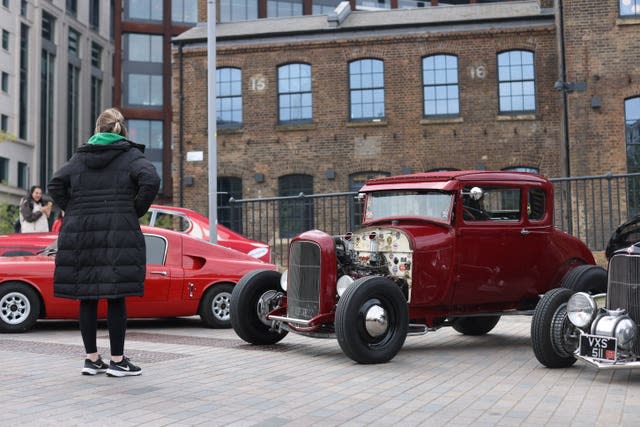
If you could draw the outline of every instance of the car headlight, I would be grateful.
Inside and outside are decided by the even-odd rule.
[[[342,295],[347,288],[354,282],[354,279],[347,275],[343,275],[338,279],[337,284],[337,290],[338,296],[342,296]]]
[[[288,270],[285,270],[282,274],[280,278],[280,285],[282,289],[286,292],[287,290],[288,272]]]
[[[260,248],[256,248],[248,252],[248,256],[249,255],[255,258],[259,259],[268,253],[268,248],[262,247],[258,247]]]
[[[572,324],[573,324],[579,328],[584,328],[590,325],[594,318],[597,311],[597,306],[595,300],[588,294],[583,292],[579,292],[571,296],[567,304],[567,315]]]
[[[636,324],[626,313],[624,309],[616,310],[605,310],[606,314],[598,318],[594,323],[592,329],[592,334],[612,337],[616,337],[618,347],[623,350],[632,350],[638,334],[638,328]]]

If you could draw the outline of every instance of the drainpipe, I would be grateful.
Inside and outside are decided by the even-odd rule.
[[[567,177],[571,177],[570,154],[570,145],[568,115],[568,99],[567,90],[561,90],[562,94],[562,110],[561,131],[562,135],[561,146],[562,147],[561,154],[562,162],[561,169],[561,174]],[[557,34],[557,44],[559,54],[558,69],[559,81],[563,82],[567,82],[566,62],[564,39],[564,29],[563,6],[562,0],[556,0],[555,5],[556,30]]]

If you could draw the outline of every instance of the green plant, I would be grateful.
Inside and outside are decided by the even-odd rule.
[[[8,234],[14,232],[13,224],[18,217],[18,206],[12,205],[3,201],[0,205],[0,234]]]

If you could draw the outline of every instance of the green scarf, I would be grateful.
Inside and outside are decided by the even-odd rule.
[[[106,145],[126,139],[124,136],[118,134],[110,133],[96,133],[88,140],[88,144],[101,145]]]

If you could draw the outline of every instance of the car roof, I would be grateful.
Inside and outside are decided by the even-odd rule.
[[[367,181],[360,191],[364,192],[368,191],[383,190],[397,188],[415,188],[447,190],[451,190],[456,188],[458,182],[473,181],[488,181],[503,182],[507,181],[516,182],[530,182],[540,184],[548,184],[548,181],[542,176],[526,172],[502,171],[467,170],[465,171],[448,171],[428,172],[376,178]]]

